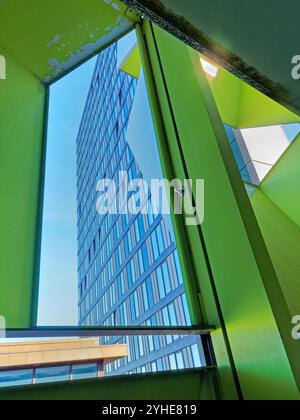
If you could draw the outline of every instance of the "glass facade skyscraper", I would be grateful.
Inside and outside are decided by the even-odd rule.
[[[126,139],[126,132],[138,81],[118,69],[117,64],[118,45],[115,44],[99,55],[90,88],[77,140],[78,241],[79,303],[79,321],[81,326],[167,326],[190,325],[190,321],[176,246],[162,216],[150,211],[146,214],[130,215],[98,215],[96,207],[98,194],[96,190],[97,182],[105,178],[113,179],[118,186],[120,171],[126,171],[130,180],[143,177],[139,166]],[[185,337],[136,337],[122,338],[118,337],[102,339],[104,343],[129,343],[129,358],[107,365],[107,374],[137,373],[196,367],[201,365],[201,343],[199,338],[191,336]],[[151,211],[151,196],[146,204]]]

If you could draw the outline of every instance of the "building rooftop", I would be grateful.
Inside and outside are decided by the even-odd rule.
[[[3,344],[0,345],[0,370],[11,370],[15,369],[39,367],[50,366],[55,366],[65,364],[71,365],[100,362],[104,363],[112,362],[128,355],[127,345],[117,345],[99,346],[99,339],[84,339],[47,341],[27,342]]]

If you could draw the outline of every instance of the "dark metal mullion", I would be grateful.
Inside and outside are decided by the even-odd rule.
[[[42,327],[31,329],[10,329],[6,330],[6,338],[57,338],[62,337],[66,338],[85,337],[105,337],[112,336],[110,337],[118,336],[122,337],[135,336],[154,336],[181,335],[186,336],[190,335],[197,336],[203,336],[208,335],[216,328],[212,326],[194,326],[192,327],[130,327],[126,328],[122,327],[99,327],[91,328],[69,327]]]

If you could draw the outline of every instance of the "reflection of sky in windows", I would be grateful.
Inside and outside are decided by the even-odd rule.
[[[93,364],[89,364],[58,366],[40,367],[42,368],[10,371],[0,371],[0,388],[15,387],[36,384],[63,382],[73,380],[94,379],[98,377],[98,366],[94,362]]]
[[[60,366],[56,367],[52,367],[42,368],[36,369],[35,376],[35,383],[38,384],[46,383],[51,382],[68,381],[70,378],[70,366]]]
[[[283,126],[283,128],[287,137],[291,143],[297,137],[300,132],[300,123],[295,123],[297,124],[288,124]]]
[[[19,386],[28,385],[32,383],[33,370],[28,369],[30,370],[24,370],[5,372],[0,372],[0,387],[6,387]]]
[[[234,156],[239,170],[244,181],[254,185],[260,184],[280,159],[292,142],[296,139],[300,132],[300,124],[289,124],[281,126],[260,127],[237,130],[225,124],[225,130]]]
[[[90,364],[88,365],[75,365],[72,367],[72,371],[73,379],[76,380],[83,379],[96,378],[97,376],[97,365],[95,364]]]

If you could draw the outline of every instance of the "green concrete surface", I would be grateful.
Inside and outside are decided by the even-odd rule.
[[[286,124],[300,122],[300,117],[287,109],[264,94],[255,89],[226,70],[222,68],[218,67],[218,75],[214,78],[208,76],[209,83],[221,117],[223,122],[233,127],[242,129],[255,127]]]
[[[290,320],[296,315],[300,313],[300,257],[300,227],[297,225],[270,200],[261,190],[257,189],[251,197],[251,201],[275,268],[290,311]]]
[[[6,0],[0,2],[0,44],[33,74],[44,82],[50,82],[67,72],[133,28],[135,15],[127,12],[127,7],[117,0],[51,0],[47,1],[33,0]]]
[[[300,135],[299,135],[276,164],[260,186],[261,191],[269,198],[300,228],[300,198],[299,194],[300,178],[300,168],[299,164],[300,154]]]
[[[98,380],[83,381],[45,385],[38,385],[8,390],[0,390],[0,400],[94,400],[98,401],[123,400],[131,401],[138,400],[155,400],[159,401],[170,400],[213,400],[217,399],[217,395],[214,390],[214,382],[216,374],[214,370],[192,370],[188,371],[169,372],[160,374],[136,375],[120,377],[105,378]]]
[[[187,43],[205,54],[211,58],[215,58],[219,63],[269,96],[287,106],[299,115],[300,111],[300,81],[292,78],[293,67],[292,58],[299,54],[298,35],[298,18],[300,11],[300,5],[298,0],[271,0],[263,0],[255,2],[251,0],[203,0],[199,1],[191,0],[122,0],[123,3],[138,10]]]
[[[251,200],[253,206],[272,259],[282,286],[289,307],[291,318],[300,312],[300,261],[299,257],[300,253],[300,202],[298,193],[300,182],[300,171],[299,167],[300,151],[300,136],[298,136],[275,165],[260,185],[252,195]]]

